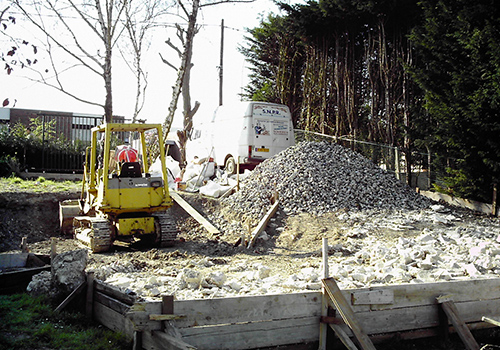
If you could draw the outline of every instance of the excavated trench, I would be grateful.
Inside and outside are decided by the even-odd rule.
[[[138,244],[133,246],[115,245],[110,252],[90,255],[87,269],[95,272],[96,277],[124,290],[132,290],[146,300],[156,300],[162,295],[173,294],[176,299],[196,299],[297,292],[321,289],[321,239],[328,238],[330,274],[338,281],[340,288],[357,288],[375,285],[451,281],[459,279],[498,277],[500,273],[500,221],[496,218],[431,202],[404,186],[360,156],[328,145],[311,143],[290,149],[259,166],[244,182],[242,190],[223,201],[183,192],[183,198],[220,230],[221,234],[211,235],[177,205],[172,208],[179,231],[179,241],[172,247],[159,249]],[[62,237],[59,232],[58,204],[61,200],[78,198],[78,192],[56,194],[0,193],[0,252],[17,250],[22,238],[27,237],[31,252],[45,254],[50,253],[50,237],[57,237],[58,252],[80,249],[80,245],[70,237]],[[279,209],[252,249],[247,249],[241,240],[248,239],[249,231],[270,206],[270,198],[277,193],[280,200]]]
[[[176,299],[191,299],[318,290],[321,286],[321,263],[320,250],[323,238],[328,238],[330,271],[342,288],[357,288],[371,285],[444,281],[467,278],[496,277],[500,274],[500,244],[497,240],[500,226],[498,219],[436,204],[419,195],[358,154],[337,145],[310,142],[292,147],[260,165],[244,180],[241,191],[222,201],[205,197],[199,194],[181,194],[190,204],[220,230],[220,234],[210,234],[178,206],[172,208],[180,232],[178,242],[173,247],[160,249],[141,245],[126,247],[117,244],[109,253],[91,255],[88,269],[95,271],[97,277],[119,287],[133,290],[145,298],[154,299],[166,293],[175,295]],[[3,219],[0,231],[3,251],[16,249],[23,236],[27,236],[33,252],[47,253],[49,249],[48,237],[58,236],[58,200],[78,197],[76,192],[59,195],[4,193],[1,210]],[[270,206],[270,197],[277,193],[280,201],[279,209],[252,249],[247,249],[241,241],[248,240],[250,231]],[[80,246],[69,237],[59,237],[58,246],[59,251],[76,249]]]

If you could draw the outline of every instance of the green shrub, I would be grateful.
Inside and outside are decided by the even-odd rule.
[[[3,155],[5,156],[0,156],[0,177],[5,177],[12,176],[12,174],[19,174],[20,170],[20,165],[19,161],[16,157],[8,155]]]

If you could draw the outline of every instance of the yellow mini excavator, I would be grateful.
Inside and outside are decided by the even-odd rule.
[[[156,246],[171,246],[177,237],[177,230],[168,210],[174,204],[169,194],[162,129],[161,124],[129,124],[107,123],[91,129],[91,146],[87,148],[82,185],[81,198],[77,201],[65,201],[60,204],[60,219],[62,231],[72,230],[76,239],[88,246],[94,252],[108,251],[116,240],[131,242],[140,239],[146,239]],[[152,160],[148,156],[147,143],[151,138],[159,145],[161,168],[154,174],[150,173]],[[112,150],[112,144],[121,139],[126,139],[128,136],[136,140],[135,148],[124,144]]]

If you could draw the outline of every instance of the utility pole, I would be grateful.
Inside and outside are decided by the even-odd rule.
[[[224,19],[222,19],[221,22],[221,36],[220,55],[219,76],[219,105],[223,105],[223,61],[224,41]]]

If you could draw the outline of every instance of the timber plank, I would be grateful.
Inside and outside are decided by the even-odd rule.
[[[214,234],[218,234],[221,232],[214,226],[195,209],[187,202],[177,193],[173,191],[170,191],[170,195],[174,201],[178,204],[191,216],[203,226],[206,228],[209,233]]]
[[[348,350],[358,350],[356,346],[352,341],[347,333],[346,333],[341,325],[333,324],[329,324],[330,328],[334,331],[337,336],[342,342]]]
[[[185,342],[201,349],[245,349],[275,345],[309,342],[317,342],[319,335],[319,321],[321,314],[321,302],[322,294],[318,292],[235,297],[231,298],[174,301],[175,315],[186,315],[185,318],[169,322],[177,327]],[[409,334],[432,334],[439,324],[436,297],[444,293],[454,293],[455,304],[464,322],[468,323],[469,328],[491,326],[481,321],[482,316],[494,317],[500,314],[500,279],[485,279],[450,282],[385,286],[358,289],[342,290],[341,294],[350,302],[353,295],[381,290],[391,290],[395,298],[393,304],[352,305],[355,316],[363,330],[370,335],[384,336],[396,332],[405,332]],[[97,317],[104,318],[106,323],[99,321],[109,328],[118,329],[132,336],[134,328],[144,330],[162,330],[162,322],[149,319],[151,315],[163,314],[161,302],[135,303],[126,314],[135,322],[97,301],[96,308],[100,310]],[[136,299],[119,291],[113,291],[132,303]],[[353,336],[349,329],[346,334]]]
[[[33,275],[37,274],[43,271],[50,271],[51,267],[49,265],[42,267],[28,268],[24,268],[20,270],[13,271],[0,273],[0,294],[8,294],[25,291],[26,288],[31,280]]]
[[[130,306],[119,301],[101,292],[95,292],[94,295],[95,302],[96,302],[100,303],[116,312],[121,313],[119,314],[125,315],[130,308]]]
[[[17,268],[26,267],[26,265],[28,257],[28,253],[4,253],[0,254],[0,267],[1,269],[12,268]]]
[[[427,283],[392,285],[369,288],[374,291],[380,289],[394,292],[394,303],[391,305],[371,305],[372,310],[383,309],[404,308],[422,305],[435,305],[435,300],[439,295],[446,294],[453,294],[455,303],[458,302],[480,300],[487,300],[500,299],[500,278],[493,278],[489,279],[471,279],[454,281]]]
[[[136,296],[134,295],[130,295],[123,292],[118,289],[98,280],[94,280],[95,289],[96,291],[103,292],[102,293],[110,296],[128,305],[132,305],[134,304],[136,300]]]
[[[184,341],[195,346],[199,349],[208,350],[237,350],[252,349],[271,346],[315,342],[319,339],[319,317],[305,317],[293,319],[243,323],[198,327],[183,328],[179,329]]]
[[[460,338],[465,345],[467,350],[479,350],[480,348],[469,329],[461,318],[458,310],[450,297],[443,297],[443,299],[438,297],[437,300],[442,307],[447,316],[448,320],[452,323]]]
[[[363,329],[357,318],[354,313],[349,303],[340,290],[334,279],[329,278],[322,280],[325,290],[330,297],[334,303],[337,309],[346,323],[351,329],[355,336],[355,337],[360,344],[362,349],[371,350],[376,350],[373,344]]]
[[[214,299],[190,300],[185,300],[175,301],[175,313],[181,315],[186,315],[186,317],[175,322],[177,327],[184,327],[210,325],[225,323],[234,323],[242,321],[260,321],[300,317],[317,316],[319,321],[321,314],[321,293],[317,292],[309,292],[305,293],[297,293],[256,296],[248,296]]]
[[[134,332],[134,327],[131,321],[123,315],[111,309],[100,303],[94,303],[94,308],[93,313],[95,321],[114,331],[123,333],[132,339]]]
[[[162,331],[152,331],[148,332],[143,332],[142,339],[142,348],[148,350],[196,350],[197,348],[187,343],[182,340],[167,334]]]
[[[76,296],[77,295],[82,292],[85,287],[86,287],[87,283],[86,281],[83,281],[64,299],[62,303],[58,305],[58,307],[53,311],[58,312],[59,312],[63,310]]]
[[[387,304],[394,304],[394,291],[385,289],[377,289],[373,290],[354,292],[351,293],[351,305],[364,305]]]
[[[257,226],[252,232],[250,241],[248,244],[247,248],[252,248],[256,240],[268,224],[271,218],[275,215],[279,205],[279,200],[276,200],[276,201],[266,213]]]
[[[482,320],[483,321],[489,323],[496,326],[500,326],[500,322],[499,320],[488,317],[484,317],[483,315]]]
[[[439,321],[437,304],[432,305],[426,305],[388,310],[381,310],[356,313],[356,317],[367,334],[375,334],[408,331],[435,327],[439,327]],[[474,301],[455,303],[463,321],[467,323],[476,322],[480,322],[483,315],[496,315],[500,314],[500,299],[496,300]]]
[[[139,302],[141,303],[136,303],[127,311],[126,316],[131,321],[135,328],[145,331],[150,330],[162,330],[162,322],[160,321],[150,320],[150,315],[161,314],[162,308],[162,302]]]

